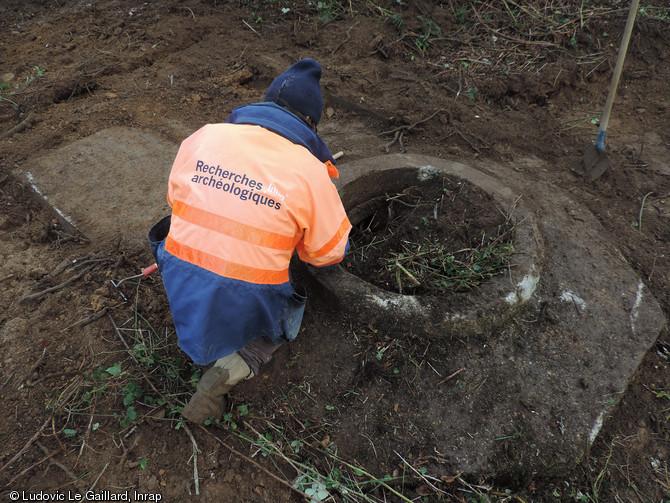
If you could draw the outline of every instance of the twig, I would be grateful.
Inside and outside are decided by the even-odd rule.
[[[72,390],[69,393],[63,400],[63,401],[56,403],[54,407],[54,411],[58,411],[60,409],[65,406],[65,405],[78,389],[77,386],[73,386]],[[81,376],[76,376],[78,377],[73,380],[74,383],[78,385],[83,379]],[[64,390],[59,397],[63,396]]]
[[[659,257],[659,255],[656,255],[655,255],[653,260],[651,270],[648,276],[648,280],[650,283],[654,272],[656,262]],[[664,256],[662,255],[660,255],[662,257]]]
[[[30,377],[32,374],[34,372],[41,366],[45,359],[46,353],[46,348],[45,346],[42,353],[35,363],[33,364],[27,374]]]
[[[446,382],[454,377],[460,373],[465,370],[465,368],[461,368],[445,378],[438,383],[438,384],[442,384]]]
[[[411,125],[407,126],[407,125],[403,126],[387,131],[380,133],[381,135],[393,133],[397,131],[408,131],[412,129],[418,125],[427,121],[431,119],[436,115],[445,109],[439,109],[429,116],[416,122]]]
[[[395,265],[408,276],[411,282],[416,286],[421,286],[421,285],[420,281],[415,278],[410,272],[397,261],[396,260]]]
[[[472,8],[476,16],[485,29],[499,36],[518,43],[528,45],[534,45],[548,47],[552,47],[558,49],[562,49],[562,47],[556,44],[550,42],[540,41],[528,41],[507,35],[491,28],[483,21],[477,9],[473,6]]]
[[[250,25],[244,20],[242,22],[257,35],[260,37],[260,34]]]
[[[60,452],[60,448],[59,448],[39,461],[33,464],[16,475],[8,482],[6,486],[10,487],[15,480],[24,475],[39,465],[48,460],[52,457]]]
[[[336,455],[329,452],[325,453],[330,457],[336,460],[354,470],[361,473],[372,480],[375,478],[369,473],[359,467],[354,466],[340,458]],[[388,490],[403,501],[407,503],[412,503],[412,500],[403,495],[381,480],[375,481],[381,486]]]
[[[92,412],[90,418],[84,438],[80,449],[74,466],[76,467],[77,464],[81,456],[86,445],[86,443],[90,435],[90,433],[94,416],[94,412]]]
[[[408,207],[415,208],[419,206],[418,204],[414,205],[405,202],[398,198],[403,196],[405,194],[398,194],[395,196],[386,198],[386,202],[389,202],[394,201],[399,203]]]
[[[476,386],[476,387],[472,392],[472,394],[475,394],[485,383],[488,379],[488,377],[486,377],[480,384]]]
[[[127,438],[133,433],[137,430],[138,425],[139,421],[137,422],[131,427],[130,427],[129,431],[125,434],[123,438]]]
[[[404,146],[402,142],[402,136],[404,135],[404,131],[396,131],[395,134],[394,138],[389,142],[383,145],[382,148],[386,154],[388,151],[389,147],[393,145],[394,143],[398,142],[400,147],[400,151],[404,153]]]
[[[4,388],[4,386],[6,386],[13,377],[16,374],[13,372],[11,373],[10,373],[6,380],[0,385],[0,389]]]
[[[47,294],[61,289],[80,278],[93,269],[96,265],[92,265],[81,271],[79,274],[78,274],[60,284],[54,286],[33,294],[28,295],[19,300],[19,304],[23,304],[29,301],[34,300],[43,296]]]
[[[646,200],[649,195],[653,194],[653,192],[648,192],[643,198],[641,206],[639,213],[638,227],[638,231],[641,232],[642,228],[642,220],[643,212]]]
[[[282,451],[280,447],[268,439],[257,431],[252,425],[245,421],[244,425],[253,431],[263,443],[269,444],[274,450],[278,456],[279,456],[292,466],[299,474],[301,471],[294,461],[285,455]]]
[[[92,491],[95,487],[102,476],[106,470],[110,463],[111,462],[107,462],[103,468],[101,472],[96,479],[93,484],[90,488],[89,491]]]
[[[28,114],[28,116],[20,123],[6,132],[0,135],[0,141],[4,140],[26,129],[32,125],[33,121],[32,114]]]
[[[81,481],[74,473],[61,463],[52,459],[51,458],[50,463],[59,468],[63,471],[72,479],[77,487],[81,482]],[[37,444],[44,453],[48,455],[50,454],[47,448],[38,441],[37,440]]]
[[[347,30],[345,39],[341,42],[331,51],[331,55],[335,54],[344,44],[348,42],[348,41],[351,37],[351,32],[354,27],[359,23],[357,22],[356,22],[350,26]]]
[[[371,445],[376,458],[378,459],[378,455],[374,443],[370,437],[370,436],[365,434],[365,433],[360,432],[359,435],[363,436],[365,438],[369,441]]]
[[[197,497],[200,493],[199,492],[199,478],[197,462],[198,456],[201,452],[194,437],[192,433],[186,424],[182,422],[182,427],[190,438],[192,443],[193,451],[193,475],[195,487],[195,493]]]
[[[67,451],[65,448],[56,431],[55,422],[55,416],[52,416],[51,421],[52,428],[52,432],[54,437],[57,441],[61,449],[65,454]]]
[[[460,136],[476,151],[481,154],[482,153],[480,149],[471,142],[458,128],[454,128],[454,129],[459,135]],[[488,143],[486,142],[484,141],[484,143]],[[478,139],[482,140],[481,138]]]
[[[76,326],[81,328],[103,317],[107,313],[109,308],[107,306],[101,310],[68,326],[61,330],[61,334],[62,333]]]
[[[489,243],[488,247],[491,248],[495,246],[501,241],[505,238],[516,229],[518,225],[524,223],[525,221],[528,217],[524,217],[521,221],[517,222],[500,235],[490,243]]]
[[[402,139],[403,135],[411,130],[418,125],[428,121],[441,112],[445,109],[439,109],[429,116],[414,123],[410,125],[401,126],[397,128],[387,131],[380,133],[380,135],[390,134],[395,133],[393,140],[386,144],[382,147],[385,152],[388,153],[388,148],[395,143],[398,142],[402,151],[404,151],[404,147],[402,143]]]
[[[444,493],[442,494],[447,494],[446,492],[438,488],[428,480],[428,478],[417,470],[401,456],[398,452],[394,450],[394,452],[403,462],[407,466],[423,480],[427,484],[431,487],[434,491]]]
[[[191,8],[190,8],[186,6],[183,6],[180,8],[188,10],[191,14],[194,20],[196,19],[195,15]]]
[[[483,486],[477,486],[477,489],[470,484],[464,480],[460,476],[456,478],[459,482],[465,486],[467,486],[470,490],[479,495],[481,495],[480,491],[476,490],[479,489],[483,489],[487,491],[488,492],[492,488]]]
[[[61,273],[67,269],[71,267],[78,266],[87,263],[89,263],[88,259],[94,255],[92,253],[88,255],[79,259],[75,259],[65,264],[46,276],[41,280],[33,286],[33,289],[38,287],[47,281],[56,277]]]
[[[51,418],[48,418],[39,429],[22,449],[6,463],[0,468],[0,472],[4,470],[11,465],[23,455],[29,448],[39,437],[50,422]]]
[[[233,448],[201,425],[198,426],[206,433],[214,438],[219,443],[226,448],[232,453],[250,463],[267,474],[268,475],[282,484],[286,486],[295,492],[306,498],[306,501],[311,501],[311,497],[285,480],[279,477],[252,459]]]

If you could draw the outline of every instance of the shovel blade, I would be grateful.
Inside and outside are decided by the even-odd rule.
[[[607,171],[612,164],[606,152],[602,152],[598,151],[595,145],[591,145],[586,150],[582,159],[582,163],[585,175],[590,181],[594,181]]]

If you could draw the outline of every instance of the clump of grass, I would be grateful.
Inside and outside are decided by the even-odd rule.
[[[436,22],[429,18],[424,16],[418,16],[418,19],[421,24],[422,34],[414,38],[415,45],[424,55],[435,39],[439,39],[443,37],[442,31],[440,27]]]
[[[408,243],[402,245],[404,251],[391,254],[387,267],[395,277],[399,293],[405,290],[440,290],[458,292],[470,290],[493,276],[506,267],[515,250],[511,239],[504,239],[504,234],[484,244],[484,236],[480,247],[449,251],[437,239],[432,241],[426,240],[422,243]]]

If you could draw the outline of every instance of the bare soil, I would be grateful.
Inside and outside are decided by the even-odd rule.
[[[152,261],[148,247],[136,246],[137,238],[89,241],[61,225],[18,175],[33,158],[112,126],[139,127],[175,144],[207,122],[223,121],[234,107],[260,100],[273,77],[298,58],[309,56],[321,61],[326,109],[318,131],[333,151],[344,150],[343,162],[401,150],[468,162],[473,158],[512,165],[529,181],[549,181],[594,213],[613,249],[620,253],[650,289],[667,317],[670,313],[670,142],[668,108],[670,97],[670,26],[666,5],[653,1],[638,18],[607,134],[613,167],[593,183],[582,177],[581,156],[595,135],[628,9],[613,1],[587,5],[580,18],[579,2],[568,2],[534,16],[478,3],[410,2],[292,4],[268,2],[173,1],[142,3],[121,0],[52,2],[5,0],[0,7],[0,83],[7,82],[0,105],[0,370],[0,458],[4,500],[11,492],[124,491],[161,494],[164,501],[182,501],[199,492],[201,501],[302,501],[305,497],[290,487],[298,473],[279,456],[263,456],[257,434],[286,450],[288,445],[323,474],[345,473],[358,483],[388,475],[404,479],[364,486],[377,501],[402,501],[398,493],[433,501],[664,501],[670,499],[670,333],[667,324],[640,366],[624,397],[573,473],[536,477],[529,473],[503,479],[465,480],[445,467],[434,480],[420,476],[423,464],[439,462],[440,453],[406,420],[429,409],[423,403],[389,403],[383,390],[400,385],[408,361],[431,363],[433,355],[415,334],[407,334],[395,347],[393,326],[376,326],[335,313],[321,293],[312,289],[301,334],[255,377],[231,392],[228,417],[223,427],[179,427],[175,409],[186,400],[199,371],[178,350],[160,277],[126,281],[117,289],[109,281],[134,275]],[[360,417],[347,416],[348,404],[359,399],[363,383],[375,424],[386,425],[364,440],[372,446],[365,452],[358,449]],[[140,332],[158,343],[159,355],[140,349],[128,355]],[[336,383],[350,368],[359,368],[343,395]],[[144,391],[130,402],[137,416],[127,414],[134,383]],[[515,435],[500,444],[513,458]],[[350,343],[333,353],[334,338]],[[355,470],[333,456],[341,451]],[[164,361],[179,362],[172,376]],[[495,393],[508,393],[503,382]]]

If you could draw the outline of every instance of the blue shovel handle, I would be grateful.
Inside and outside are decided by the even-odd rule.
[[[602,153],[606,150],[605,141],[606,134],[606,130],[603,130],[599,131],[597,136],[595,145],[597,151]]]

